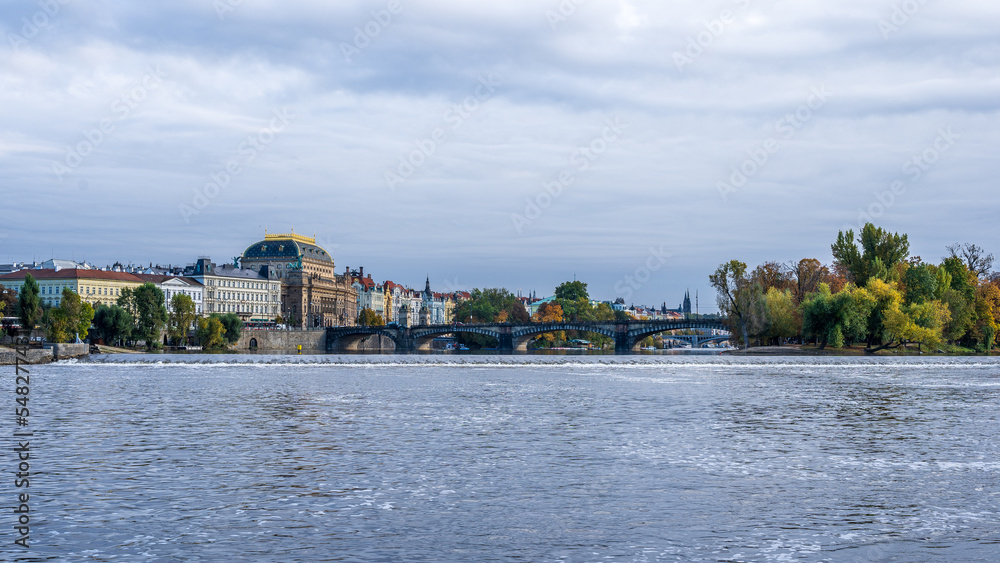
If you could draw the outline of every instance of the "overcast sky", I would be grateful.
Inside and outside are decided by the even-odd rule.
[[[363,266],[377,278],[420,286],[428,273],[436,290],[496,286],[548,295],[557,283],[575,277],[588,282],[593,297],[677,306],[686,288],[700,291],[703,308],[715,308],[706,277],[724,260],[831,260],[829,247],[839,230],[859,224],[862,209],[882,226],[909,234],[914,254],[938,261],[948,243],[969,241],[1000,253],[997,229],[1000,128],[1000,4],[983,0],[693,1],[631,0],[379,1],[175,0],[165,1],[47,0],[3,3],[0,50],[0,261],[84,257],[100,266],[116,261],[186,264],[203,254],[227,262],[269,231],[314,234],[335,257],[338,270]]]

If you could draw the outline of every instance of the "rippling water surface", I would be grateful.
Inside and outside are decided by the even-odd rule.
[[[1000,460],[997,439],[1000,410],[1000,364],[971,359],[947,360],[780,359],[603,357],[557,358],[507,357],[159,357],[144,361],[120,357],[39,367],[32,371],[33,478],[31,482],[33,558],[38,560],[259,561],[489,561],[1000,561]],[[9,524],[0,557],[11,559],[26,552],[12,549]],[[9,474],[3,481],[3,506],[11,505],[15,494]],[[9,448],[2,461],[13,468]]]

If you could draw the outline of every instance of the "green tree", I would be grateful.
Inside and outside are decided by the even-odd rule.
[[[961,292],[950,288],[941,296],[941,301],[947,305],[951,314],[949,322],[946,323],[943,329],[943,335],[950,342],[957,342],[967,335],[973,328],[975,324],[975,310],[973,304],[968,301]],[[944,271],[943,267],[940,271]]]
[[[849,285],[835,295],[831,291],[829,285],[821,283],[818,291],[810,295],[801,305],[803,334],[807,338],[815,339],[822,350],[829,344],[837,348],[842,347],[846,341],[852,343],[867,337],[868,320],[875,305],[875,298],[866,290]]]
[[[224,328],[224,339],[229,344],[235,344],[239,339],[242,333],[243,325],[243,321],[234,313],[228,313],[222,314],[216,313],[209,316],[219,320]]]
[[[582,299],[589,302],[588,284],[580,281],[568,281],[559,285],[554,292],[557,299],[576,302]]]
[[[530,316],[515,295],[503,288],[492,288],[488,289],[474,289],[471,298],[460,303],[455,309],[454,318],[460,322],[469,323],[487,323],[498,322],[497,318],[501,312],[506,312],[506,322],[530,322]]]
[[[51,342],[60,343],[71,342],[77,338],[86,339],[94,316],[94,311],[88,303],[82,301],[77,293],[68,288],[64,288],[61,297],[60,304],[49,311],[45,321],[46,337]]]
[[[168,336],[175,345],[182,345],[186,343],[189,331],[196,322],[197,318],[196,306],[193,300],[190,296],[182,294],[176,294],[171,298],[167,329]]]
[[[859,232],[856,245],[853,230],[838,233],[837,241],[831,247],[836,262],[846,268],[857,287],[866,287],[870,279],[875,278],[887,281],[896,281],[896,265],[905,261],[909,255],[909,244],[907,236],[891,233],[869,223]]]
[[[227,341],[225,336],[226,328],[218,317],[213,316],[208,318],[199,318],[197,322],[198,326],[196,333],[197,338],[202,347],[206,350],[216,350],[223,349],[227,346]]]
[[[796,337],[801,333],[801,321],[791,289],[780,290],[775,287],[771,287],[765,296],[769,330],[767,338],[780,343],[780,339]]]
[[[360,326],[384,326],[385,324],[383,317],[372,310],[368,308],[364,308],[361,312],[357,320],[357,324]]]
[[[958,257],[952,256],[944,259],[941,266],[951,277],[951,287],[962,294],[968,302],[974,301],[976,288],[978,284],[975,274],[969,270],[966,264]]]
[[[36,327],[42,316],[42,308],[40,294],[40,289],[34,277],[30,274],[26,274],[24,283],[18,295],[18,312],[22,328],[28,335]]]
[[[506,289],[501,288],[477,289],[472,290],[471,298],[463,301],[456,306],[453,317],[457,322],[468,323],[486,323],[501,322],[524,323],[531,322],[530,316],[516,296]],[[457,336],[460,342],[474,348],[494,347],[498,345],[495,339],[480,335],[463,333]]]
[[[136,339],[144,340],[148,349],[152,349],[159,346],[159,336],[168,319],[168,315],[165,303],[165,297],[162,291],[150,282],[131,290],[124,290],[118,301],[120,306],[131,311],[135,320],[135,325],[132,334]]]
[[[930,300],[934,300],[938,292],[938,286],[939,280],[936,267],[928,264],[919,264],[907,268],[903,277],[903,283],[906,289],[905,296],[905,302],[909,304],[920,304]]]
[[[96,309],[93,322],[96,328],[98,338],[108,345],[121,345],[128,339],[134,324],[134,319],[125,309],[117,305],[102,305]]]

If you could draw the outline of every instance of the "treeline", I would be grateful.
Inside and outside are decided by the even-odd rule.
[[[530,322],[553,323],[562,322],[628,320],[632,319],[626,313],[614,310],[608,303],[591,304],[587,283],[579,281],[567,281],[555,288],[554,299],[541,305],[533,319],[515,295],[503,288],[475,289],[472,293],[472,298],[459,304],[454,313],[455,321],[466,323],[526,323]],[[534,343],[536,348],[549,348],[565,342],[572,338],[582,338],[590,341],[599,348],[615,345],[611,339],[598,333],[571,331],[542,334]],[[461,334],[458,340],[473,347],[490,347],[496,345],[495,339],[478,335]]]
[[[994,257],[973,243],[947,247],[948,255],[939,263],[924,262],[919,256],[911,256],[908,237],[867,224],[856,237],[854,231],[840,232],[831,247],[835,262],[829,267],[812,258],[793,263],[766,262],[750,272],[746,264],[735,259],[722,265],[710,277],[722,313],[726,316],[735,340],[745,345],[779,344],[789,340],[815,343],[819,348],[851,346],[864,343],[866,353],[915,345],[937,351],[947,342],[950,346],[989,352],[996,344],[1000,305],[1000,275],[992,271]]]
[[[70,288],[64,288],[59,305],[51,306],[42,302],[38,283],[29,273],[17,298],[1,300],[0,312],[12,308],[27,333],[39,326],[46,332],[46,341],[60,343],[89,338],[93,341],[99,340],[109,345],[130,346],[143,342],[148,349],[160,348],[161,337],[165,334],[167,341],[173,345],[185,345],[195,343],[207,349],[223,349],[235,343],[241,336],[243,321],[236,314],[213,314],[206,318],[198,316],[195,303],[190,296],[179,294],[172,298],[168,308],[163,291],[150,283],[131,289],[124,289],[114,304],[101,304],[95,309]],[[0,295],[8,295],[1,285]]]

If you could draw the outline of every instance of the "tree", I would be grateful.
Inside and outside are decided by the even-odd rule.
[[[568,281],[559,285],[555,291],[555,298],[570,301],[577,301],[583,299],[589,302],[589,295],[586,283],[579,281]]]
[[[506,311],[508,322],[530,322],[530,317],[524,307],[516,297],[506,289],[500,288],[492,288],[488,289],[474,289],[471,298],[460,303],[455,309],[454,318],[460,322],[469,322],[488,323],[497,322],[497,317],[501,311]]]
[[[948,306],[950,314],[950,319],[945,325],[943,329],[943,336],[950,342],[955,342],[960,340],[968,334],[971,329],[975,326],[975,310],[973,305],[966,299],[962,293],[956,290],[950,288],[945,291],[940,300]]]
[[[216,313],[209,316],[219,320],[224,328],[224,339],[229,344],[235,344],[239,339],[241,335],[243,327],[243,322],[237,314],[233,313],[228,313],[222,314]]]
[[[42,310],[40,294],[40,289],[34,277],[30,274],[26,274],[24,283],[18,295],[18,309],[20,322],[23,329],[29,335],[38,323],[42,316]]]
[[[803,333],[805,337],[815,339],[821,350],[828,345],[838,348],[842,347],[846,341],[852,343],[865,338],[867,331],[868,319],[875,304],[874,299],[867,290],[850,286],[837,293],[832,293],[828,284],[821,283],[818,291],[810,295],[801,305]]]
[[[175,345],[182,345],[186,343],[189,332],[197,319],[196,306],[193,300],[190,296],[182,294],[176,294],[171,298],[167,329],[168,336]]]
[[[16,293],[0,284],[0,316],[12,313],[16,307],[17,299]]]
[[[744,347],[749,346],[749,339],[752,328],[758,323],[754,322],[759,318],[758,311],[763,308],[759,284],[752,284],[747,274],[747,265],[737,260],[732,260],[719,266],[715,273],[710,276],[710,281],[717,293],[717,303],[722,314],[728,317],[730,326],[733,332],[739,330],[742,335]]]
[[[198,326],[196,333],[196,337],[203,348],[207,350],[212,350],[225,349],[227,341],[225,337],[226,328],[218,317],[213,316],[208,318],[199,318],[197,322]]]
[[[894,234],[867,223],[858,235],[857,241],[860,247],[855,243],[853,230],[839,232],[837,240],[831,247],[836,263],[843,265],[850,274],[851,280],[859,287],[866,287],[870,279],[875,278],[887,281],[896,281],[895,266],[906,260],[909,255],[909,245],[907,235]]]
[[[165,302],[165,297],[162,291],[151,283],[146,283],[130,291],[127,288],[119,299],[119,305],[124,301],[126,310],[131,306],[135,322],[133,336],[140,340],[144,340],[148,349],[159,346],[159,336],[168,318]]]
[[[1000,318],[1000,288],[990,283],[984,283],[977,288],[975,302],[975,326],[977,339],[987,349],[991,349],[996,337],[998,325]]]
[[[818,290],[819,284],[823,282],[829,275],[829,271],[818,259],[803,259],[796,263],[790,264],[788,268],[791,272],[791,286],[792,292],[796,305],[800,305],[805,300],[806,296]]]
[[[949,252],[949,257],[958,259],[964,262],[968,270],[980,278],[985,277],[992,269],[994,262],[994,255],[986,253],[984,249],[974,244],[969,243],[961,244],[957,243],[946,247]]]
[[[763,292],[766,293],[772,288],[782,290],[790,288],[793,282],[793,276],[791,271],[783,264],[771,261],[772,262],[766,262],[756,267],[751,274],[751,279],[760,284]]]
[[[557,323],[563,321],[563,311],[561,305],[555,302],[548,302],[542,304],[538,309],[535,316],[535,322],[544,323]]]
[[[873,353],[881,350],[898,348],[913,343],[935,347],[939,346],[943,338],[943,330],[950,318],[950,314],[947,305],[939,301],[927,301],[923,303],[904,306],[902,294],[894,284],[890,284],[878,279],[872,279],[866,289],[874,296],[876,305],[872,317],[877,319],[877,323],[869,322],[869,330],[876,326],[879,332],[872,335],[865,353]]]
[[[561,323],[564,319],[562,306],[556,301],[551,301],[542,304],[537,310],[533,321],[539,323]],[[553,344],[558,341],[566,341],[566,331],[559,331],[557,332],[545,333],[539,336],[537,340],[546,343],[546,347]]]
[[[939,280],[936,266],[925,264],[914,265],[907,268],[903,277],[903,283],[905,287],[905,302],[911,304],[920,304],[930,300],[934,300],[938,292],[938,286]]]
[[[80,296],[69,288],[63,288],[60,304],[50,310],[45,323],[46,337],[50,342],[61,343],[70,342],[78,338],[86,338],[90,329],[92,320],[94,316],[94,311],[88,303],[82,302]]]
[[[790,289],[780,290],[772,286],[765,295],[769,331],[767,335],[769,339],[780,342],[784,338],[797,337],[801,332],[801,320],[792,293]]]
[[[372,310],[368,308],[364,308],[361,312],[357,320],[358,326],[384,326],[385,322],[382,316],[376,313]]]
[[[117,305],[102,305],[96,309],[93,322],[96,328],[96,335],[108,345],[122,344],[129,336],[134,323],[132,316],[123,308]]]
[[[961,293],[970,302],[974,300],[976,287],[978,283],[976,275],[971,271],[963,260],[957,257],[952,256],[944,259],[941,266],[951,277],[951,282],[950,287]]]

